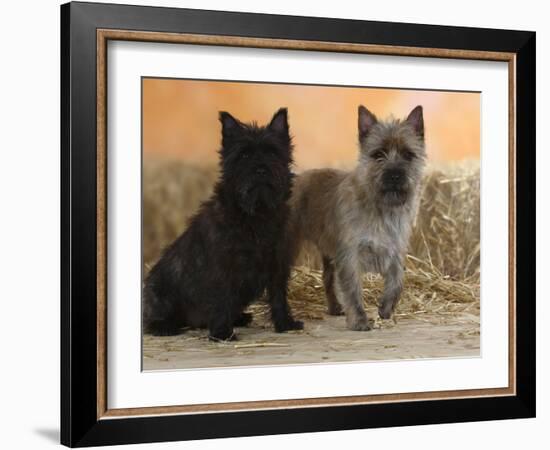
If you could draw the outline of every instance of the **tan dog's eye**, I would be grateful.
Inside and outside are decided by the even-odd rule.
[[[415,153],[409,150],[406,150],[403,154],[404,158],[408,161],[410,161],[416,157]]]
[[[378,160],[386,158],[386,153],[382,150],[377,150],[371,154],[371,157],[376,160]]]

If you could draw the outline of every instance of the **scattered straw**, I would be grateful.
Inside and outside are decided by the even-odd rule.
[[[237,349],[258,348],[269,347],[289,347],[291,346],[287,344],[264,342],[262,343],[240,344],[234,345],[234,348]]]
[[[468,282],[453,280],[436,272],[429,272],[421,269],[417,271],[407,269],[405,273],[404,289],[395,314],[395,318],[417,318],[421,316],[430,317],[443,311],[450,316],[457,316],[467,311],[479,315],[479,283],[469,280]],[[320,320],[324,318],[326,313],[326,304],[321,271],[304,267],[297,267],[293,270],[289,286],[288,299],[295,317],[302,320]],[[377,307],[378,300],[381,296],[383,288],[383,279],[378,275],[366,274],[363,278],[363,290],[365,307],[370,310]],[[269,326],[269,306],[264,302],[259,302],[252,305],[249,309],[254,315],[258,322]]]

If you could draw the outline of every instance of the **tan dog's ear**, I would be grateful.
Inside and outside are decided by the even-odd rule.
[[[421,105],[418,105],[411,111],[406,120],[413,128],[418,135],[424,138],[424,130],[423,113],[423,109]]]
[[[367,137],[371,130],[374,125],[378,123],[378,121],[375,115],[362,105],[358,106],[358,124],[359,140],[362,141]]]

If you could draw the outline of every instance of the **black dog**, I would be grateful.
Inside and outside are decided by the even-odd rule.
[[[221,176],[210,199],[202,205],[198,213],[192,218],[186,231],[167,248],[158,262],[151,270],[145,282],[143,315],[145,332],[157,335],[171,335],[180,333],[181,327],[208,328],[211,340],[226,340],[234,338],[233,326],[246,326],[253,318],[243,310],[266,290],[276,332],[303,328],[303,323],[293,319],[287,303],[287,288],[290,264],[286,242],[287,204],[291,192],[292,176],[290,169],[292,147],[287,118],[287,111],[284,107],[276,113],[267,127],[260,127],[241,123],[226,112],[219,113],[222,125]]]

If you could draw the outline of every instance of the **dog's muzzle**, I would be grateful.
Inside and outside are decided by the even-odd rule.
[[[402,192],[406,191],[406,174],[404,169],[398,168],[393,168],[385,171],[382,176],[382,183],[384,192]]]
[[[390,206],[398,206],[402,205],[407,201],[409,192],[406,173],[405,170],[398,168],[393,168],[385,171],[382,176],[382,182],[381,191],[383,195],[383,199],[384,203]]]

